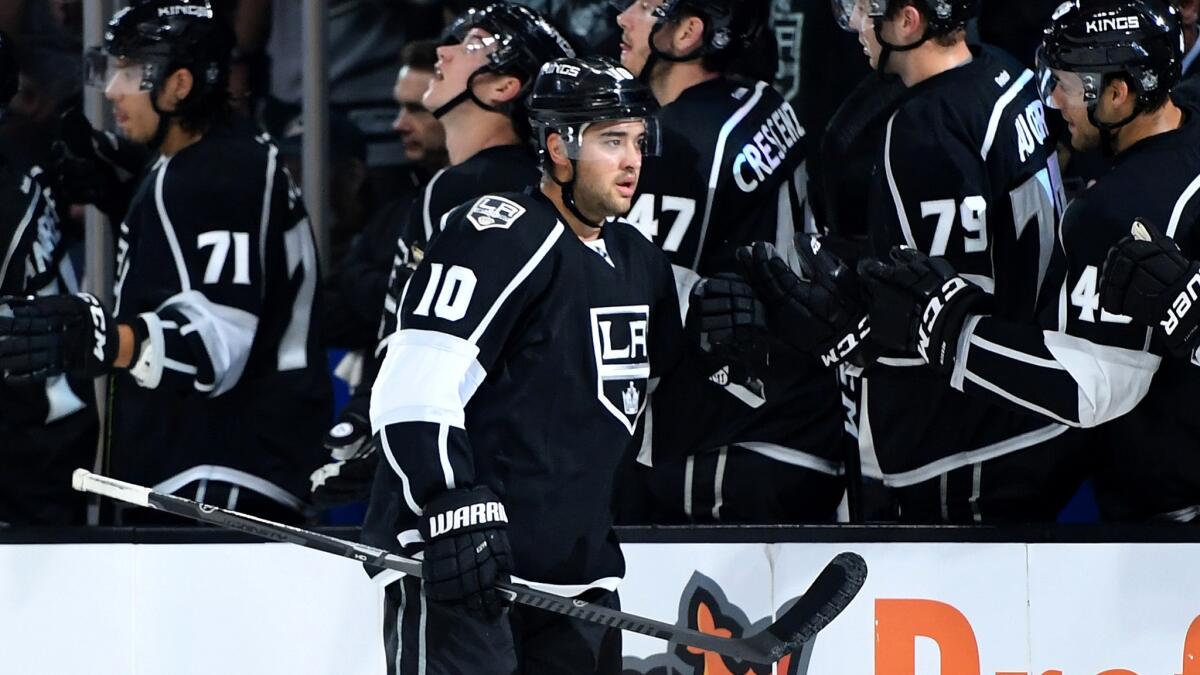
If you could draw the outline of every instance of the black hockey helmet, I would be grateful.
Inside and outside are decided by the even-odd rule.
[[[523,85],[522,99],[528,90],[543,64],[558,58],[575,56],[574,50],[562,33],[542,15],[527,7],[506,2],[495,2],[481,9],[471,9],[458,17],[447,29],[442,38],[443,45],[462,43],[471,29],[480,28],[492,36],[479,47],[488,50],[488,63],[471,75],[466,90],[433,112],[439,118],[469,98],[485,109],[501,112],[511,111],[487,104],[474,96],[472,84],[475,77],[487,73],[517,77]]]
[[[864,19],[868,18],[873,20],[875,38],[882,48],[877,69],[882,75],[892,52],[910,51],[919,47],[929,40],[948,34],[965,27],[970,20],[978,17],[981,11],[981,0],[832,0],[835,17],[842,28],[854,32],[858,30],[854,18],[856,12]],[[882,36],[882,23],[889,12],[909,4],[914,5],[926,20],[926,29],[921,39],[912,44],[900,45],[890,43]]]
[[[556,133],[562,137],[573,166],[579,159],[585,133],[590,125],[604,121],[643,120],[646,128],[642,149],[643,154],[656,155],[660,149],[660,135],[657,116],[659,105],[649,87],[618,63],[605,57],[592,56],[581,58],[562,58],[543,65],[527,102],[536,147],[543,162],[547,161],[549,136]],[[601,224],[590,220],[580,212],[574,201],[574,174],[569,181],[561,181],[550,171],[549,176],[563,188],[563,202],[571,212],[582,221],[598,228]]]
[[[214,91],[224,91],[227,85],[233,41],[232,33],[226,25],[214,17],[213,10],[208,0],[143,0],[115,13],[108,24],[102,46],[89,49],[86,56],[87,80],[89,84],[103,88],[113,84],[116,76],[114,59],[123,59],[140,66],[139,77],[127,84],[136,85],[139,90],[154,92],[170,74],[179,69],[189,69],[196,84],[188,98],[201,98]]]
[[[926,39],[946,34],[965,26],[968,21],[979,16],[981,9],[981,0],[911,0],[910,4],[916,7],[926,19],[929,28]],[[877,24],[890,11],[903,5],[906,0],[832,0],[835,17],[842,28],[856,33],[851,20],[857,4],[864,17],[873,18]]]
[[[540,153],[545,151],[549,133],[561,133],[567,141],[570,150],[577,151],[586,127],[595,122],[618,120],[642,119],[647,121],[647,141],[643,150],[648,154],[656,154],[659,148],[656,116],[659,106],[650,89],[621,65],[605,57],[559,58],[543,66],[527,102],[530,122],[535,131],[535,142]]]
[[[0,31],[0,120],[5,116],[8,104],[18,91],[19,85],[19,68],[15,48],[6,32]]]
[[[652,58],[675,62],[682,62],[713,55],[723,55],[731,58],[740,54],[761,37],[768,24],[769,0],[665,0],[653,10],[656,21],[648,39]],[[697,50],[685,55],[673,55],[660,51],[655,44],[655,36],[666,25],[688,15],[698,16],[704,23],[703,45]],[[641,0],[610,0],[610,4],[619,12],[624,12],[631,4]],[[643,76],[647,75],[652,65],[648,61],[643,70]]]
[[[1039,91],[1046,106],[1058,108],[1051,95],[1061,85],[1065,92],[1082,98],[1091,116],[1103,88],[1106,75],[1126,74],[1137,99],[1136,114],[1162,100],[1182,78],[1183,36],[1178,11],[1171,3],[1159,0],[1071,0],[1060,5],[1053,15],[1037,54]],[[1063,82],[1054,74],[1055,70],[1073,74],[1072,83]],[[1091,119],[1098,128],[1116,129],[1130,120],[1115,125],[1099,123]]]

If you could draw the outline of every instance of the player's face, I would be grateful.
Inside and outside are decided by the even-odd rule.
[[[620,60],[623,66],[636,76],[640,76],[650,56],[649,37],[657,20],[655,13],[656,9],[664,0],[632,0],[618,16],[617,23],[622,31],[620,50]]]
[[[435,111],[466,90],[471,75],[487,63],[489,54],[495,50],[497,45],[492,35],[486,31],[478,28],[472,28],[466,35],[461,43],[440,46],[437,50],[438,58],[433,76],[423,96],[425,108]]]
[[[1047,87],[1052,87],[1047,102],[1050,107],[1058,110],[1067,124],[1072,146],[1075,150],[1082,151],[1097,148],[1100,144],[1100,131],[1089,121],[1084,82],[1079,74],[1066,71],[1052,70],[1053,80]]]
[[[441,124],[425,106],[422,99],[433,78],[432,71],[415,69],[406,66],[400,70],[393,91],[393,97],[400,109],[393,125],[394,130],[399,133],[404,144],[405,155],[410,162],[419,163],[427,159],[430,154],[443,152],[445,148],[445,133]]]
[[[122,135],[132,142],[144,144],[152,141],[158,127],[159,117],[152,106],[149,92],[141,89],[142,69],[140,64],[124,59],[118,59],[104,90],[106,99],[112,103],[114,119]]]
[[[586,215],[599,219],[622,215],[630,210],[640,175],[643,150],[646,139],[646,124],[641,119],[598,123],[590,126],[584,134],[576,166],[579,174],[576,180],[575,195],[577,204]]]
[[[866,0],[859,0],[855,3],[849,18],[849,28],[857,33],[859,41],[872,69],[877,69],[882,49],[875,32],[875,19],[868,14],[867,4]]]

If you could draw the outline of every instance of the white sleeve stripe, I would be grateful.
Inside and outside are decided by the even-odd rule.
[[[448,440],[450,425],[446,424],[440,424],[438,434],[438,444],[439,456],[447,490],[452,490],[456,488],[456,483],[454,471],[449,459]]]
[[[0,283],[2,283],[6,277],[8,268],[27,228],[32,219],[32,216],[41,197],[41,192],[37,189],[38,183],[32,182],[33,197],[21,221],[12,237],[2,265],[0,265]]]
[[[427,248],[433,233],[431,207],[431,200],[434,186],[447,169],[441,169],[431,178],[429,183],[426,187],[423,204],[423,216],[425,236],[425,243]]]
[[[400,479],[402,487],[403,496],[407,505],[412,512],[418,516],[422,515],[423,511],[416,503],[411,492],[410,481],[398,463],[391,449],[386,432],[380,432],[380,436],[383,453],[389,465]]]
[[[542,244],[511,281],[492,306],[468,339],[469,344],[476,345],[504,303],[521,283],[532,274],[533,270],[539,265],[559,239],[564,234],[565,228],[561,222],[557,222]]]
[[[999,123],[1004,111],[1021,90],[1034,76],[1033,72],[1026,69],[1018,79],[997,101],[992,112],[981,151],[981,158],[986,161],[998,130]]]
[[[267,144],[268,156],[260,222],[259,242],[260,254],[260,269],[265,276],[266,260],[267,236],[271,213],[271,205],[277,160],[278,150],[274,144]],[[260,294],[265,294],[266,285],[262,284]]]
[[[190,375],[195,375],[199,372],[196,367],[168,358],[163,358],[163,367],[179,372]]]
[[[158,170],[155,188],[155,200],[162,227],[174,260],[182,291],[186,292],[191,290],[190,276],[186,267],[175,230],[166,209],[163,195],[165,178],[171,159],[165,158]]]
[[[914,249],[918,248],[916,244],[908,218],[893,173],[891,158],[891,144],[894,121],[898,112],[892,115],[888,122],[886,130],[884,154],[885,158],[885,171],[890,191],[894,202],[902,232],[908,245]]]
[[[1192,198],[1200,188],[1200,175],[1198,175],[1188,186],[1177,201],[1174,207],[1166,232],[1167,237],[1174,238],[1176,232],[1184,210]]]
[[[1016,396],[967,370],[965,374],[965,380],[973,383],[980,387],[1012,402],[1022,407],[1040,414],[1064,424],[1074,427],[1081,426],[1079,422],[1067,420],[1048,410]]]
[[[1064,366],[1056,361],[1027,354],[995,343],[975,335],[971,335],[969,343],[982,349],[1013,360],[1039,367],[1062,371],[1066,370]]]
[[[389,340],[386,354],[371,392],[370,417],[373,431],[377,432],[392,424],[423,422],[465,428],[465,407],[487,375],[477,359],[479,348],[460,338],[439,332],[408,329],[393,335]]]
[[[702,254],[713,207],[715,193],[719,182],[724,155],[725,145],[734,128],[745,118],[762,97],[763,92],[768,85],[761,81],[756,84],[755,92],[723,125],[718,135],[708,182],[707,202],[697,243],[695,258],[692,265],[693,269],[698,268]]]

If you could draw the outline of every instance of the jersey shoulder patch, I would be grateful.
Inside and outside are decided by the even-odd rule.
[[[495,195],[486,195],[476,201],[469,211],[466,216],[468,220],[479,231],[493,228],[508,229],[526,212],[526,208],[507,198]]]

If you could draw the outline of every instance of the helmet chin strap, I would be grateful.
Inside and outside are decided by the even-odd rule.
[[[155,86],[150,92],[150,99],[151,105],[158,117],[154,135],[148,143],[148,147],[153,151],[157,151],[162,145],[169,131],[171,119],[177,116],[177,111],[167,111],[160,108],[157,102],[157,95],[159,87]]]
[[[877,41],[881,47],[881,51],[876,72],[881,76],[886,75],[886,66],[893,52],[906,52],[919,48],[932,37],[928,25],[922,37],[917,42],[907,45],[896,45],[888,42],[882,35],[882,20],[877,20],[872,17],[874,31]]]
[[[1112,157],[1117,154],[1114,142],[1116,133],[1132,121],[1142,112],[1143,108],[1140,102],[1135,102],[1133,112],[1117,123],[1109,123],[1100,121],[1096,115],[1097,104],[1088,105],[1088,121],[1098,129],[1101,141],[1101,151],[1107,157]]]
[[[485,68],[480,68],[471,74],[464,90],[431,113],[436,119],[440,119],[452,110],[465,102],[470,101],[486,111],[504,114],[509,114],[512,106],[507,103],[496,105],[487,104],[474,94],[473,87],[475,78],[483,74],[491,72]]]
[[[578,168],[577,160],[571,158],[572,175],[570,179],[566,181],[559,180],[551,170],[550,174],[551,180],[560,186],[564,205],[574,216],[587,226],[598,229],[603,228],[603,221],[595,221],[584,215],[577,205],[574,195],[574,190]]]

